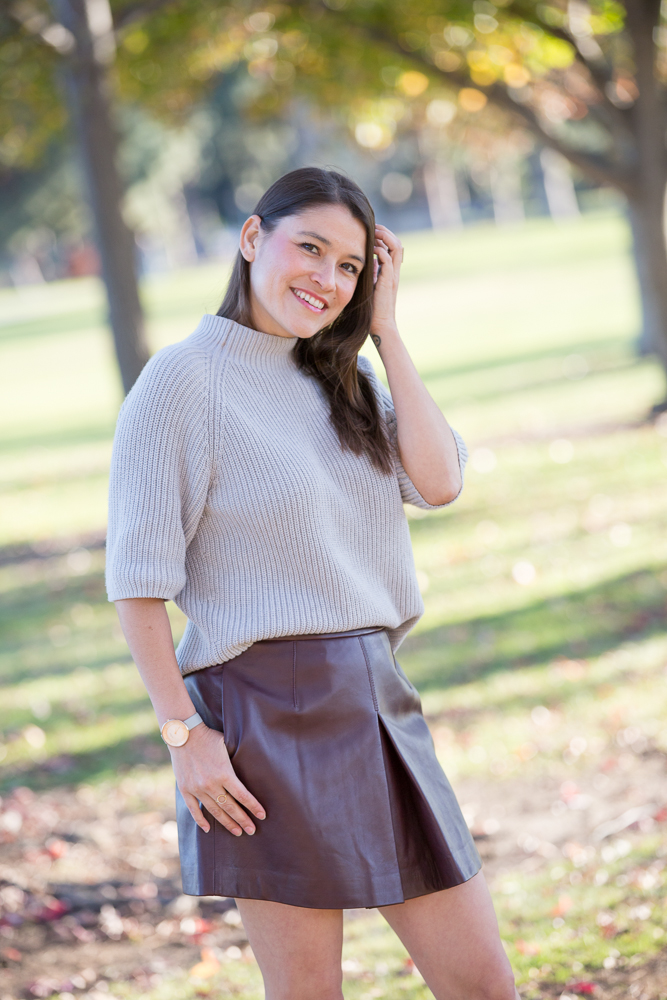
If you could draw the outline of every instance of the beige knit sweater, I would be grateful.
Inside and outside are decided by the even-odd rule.
[[[299,371],[291,356],[295,341],[254,331],[221,317],[206,315],[190,337],[159,352],[151,359],[124,403],[119,416],[112,460],[107,558],[108,600],[149,597],[173,600],[189,619],[176,655],[183,674],[234,658],[257,640],[285,635],[328,633],[378,625],[387,627],[394,650],[423,612],[402,502],[431,510],[404,471],[396,454],[394,475],[381,474],[367,458],[342,449],[329,418],[329,409],[318,382]],[[377,379],[367,358],[358,361],[374,382],[395,447],[396,423],[391,397]],[[466,456],[464,443],[456,436],[462,472]]]

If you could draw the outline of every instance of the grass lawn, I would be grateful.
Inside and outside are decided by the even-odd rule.
[[[483,854],[507,947],[525,998],[573,996],[667,998],[665,864],[667,705],[667,422],[647,424],[645,413],[664,393],[663,375],[653,361],[634,357],[637,305],[625,223],[602,213],[559,225],[536,219],[516,228],[474,227],[455,234],[409,234],[400,304],[400,327],[430,390],[472,450],[465,490],[455,507],[435,513],[408,510],[426,614],[401,649],[401,664],[421,691],[437,748]],[[0,906],[23,917],[0,922],[0,960],[6,965],[2,996],[59,996],[186,998],[219,994],[261,998],[261,980],[234,911],[208,900],[198,907],[178,893],[171,783],[149,704],[105,597],[102,579],[107,467],[120,394],[97,281],[80,280],[0,292],[0,666],[3,682]],[[377,914],[362,911],[348,915],[344,960],[345,998],[426,998],[429,991]],[[204,311],[216,312],[227,266],[210,265],[146,281],[143,291],[153,348],[187,337]],[[181,612],[171,609],[176,635],[183,627]]]

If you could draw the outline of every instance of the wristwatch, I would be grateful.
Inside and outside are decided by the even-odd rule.
[[[162,738],[167,745],[175,747],[183,746],[188,740],[190,730],[204,721],[198,713],[196,713],[184,721],[173,719],[169,719],[165,721],[161,728],[161,734]]]

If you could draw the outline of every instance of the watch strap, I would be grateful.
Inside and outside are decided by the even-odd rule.
[[[188,730],[192,730],[194,727],[203,722],[203,720],[199,714],[196,712],[186,720],[183,720]]]

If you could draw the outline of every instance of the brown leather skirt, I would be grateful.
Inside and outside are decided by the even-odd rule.
[[[223,732],[235,772],[266,809],[266,820],[257,822],[255,836],[234,837],[209,815],[212,830],[206,835],[193,821],[178,791],[177,798],[178,829],[184,893],[194,895],[213,895],[270,900],[310,908],[349,908],[388,905],[457,885],[471,878],[480,868],[479,856],[452,790],[438,762],[417,693],[396,662],[384,629],[362,629],[352,632],[259,641],[233,660],[189,674],[184,680],[196,708],[209,726]]]

